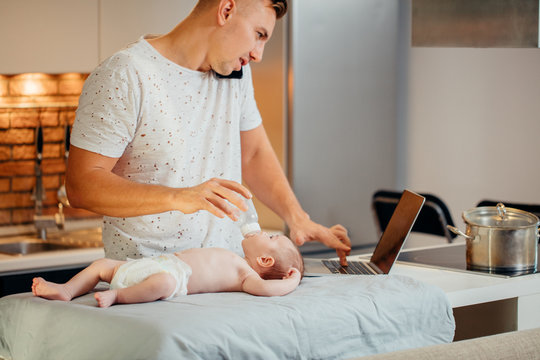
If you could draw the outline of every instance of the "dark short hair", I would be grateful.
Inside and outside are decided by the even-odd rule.
[[[283,17],[286,13],[288,9],[288,5],[287,0],[271,0],[273,9],[275,10],[276,14],[276,18],[279,19]]]
[[[275,10],[276,14],[276,18],[279,19],[283,17],[286,13],[288,9],[288,5],[287,0],[270,0],[271,4],[271,7]],[[218,1],[214,0],[198,0],[197,5],[196,3],[196,8],[202,9],[206,7],[216,3]]]

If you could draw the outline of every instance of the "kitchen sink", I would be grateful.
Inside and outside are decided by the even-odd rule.
[[[44,242],[15,242],[13,243],[8,243],[0,244],[0,253],[15,255],[19,254],[23,255],[41,252],[72,249],[74,246]]]
[[[49,236],[47,240],[43,240],[39,239],[34,236],[20,236],[5,238],[0,238],[0,254],[14,255],[19,256],[38,253],[54,251],[61,251],[85,248],[90,248],[103,247],[101,236],[101,227],[94,229],[89,229],[67,232],[60,232]]]

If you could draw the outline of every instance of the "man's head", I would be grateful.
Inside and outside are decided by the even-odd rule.
[[[210,16],[215,25],[215,29],[209,38],[209,49],[206,60],[210,68],[221,75],[228,75],[252,61],[258,62],[262,60],[265,45],[271,36],[277,19],[283,16],[287,10],[287,0],[200,0],[194,10],[194,15],[203,14]]]
[[[286,276],[291,268],[297,268],[303,277],[304,267],[303,259],[297,247],[290,239],[283,235],[275,235],[271,236],[266,233],[262,232],[261,233],[251,234],[245,237],[242,244],[246,259],[252,268],[264,279],[281,279]]]

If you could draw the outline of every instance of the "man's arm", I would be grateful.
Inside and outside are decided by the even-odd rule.
[[[234,220],[235,215],[234,207],[226,203],[225,198],[242,210],[248,210],[241,196],[251,197],[250,191],[237,182],[221,179],[213,179],[194,187],[182,188],[174,188],[158,185],[137,183],[123,178],[113,173],[112,170],[117,162],[118,158],[112,158],[71,146],[66,176],[66,188],[70,203],[74,207],[86,209],[104,215],[118,217],[127,217],[145,215],[176,210],[186,213],[193,213],[199,210],[206,210],[219,217],[229,216]]]
[[[301,279],[300,272],[295,268],[291,268],[288,274],[283,279],[267,280],[262,279],[256,272],[254,272],[245,278],[242,284],[242,291],[257,296],[283,296],[293,291],[298,285]]]
[[[342,264],[346,264],[346,256],[350,251],[350,240],[344,227],[337,225],[329,229],[310,220],[309,216],[302,208],[292,190],[265,132],[264,128],[261,124],[255,129],[241,132],[242,160],[242,172],[244,181],[258,198],[285,221],[291,230],[291,237],[299,246],[308,241],[319,241],[327,246],[336,249]]]

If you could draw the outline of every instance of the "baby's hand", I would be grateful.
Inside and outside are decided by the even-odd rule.
[[[290,268],[286,275],[282,278],[285,279],[293,279],[298,281],[299,282],[300,282],[301,276],[300,271],[297,269],[293,267],[291,268]]]

